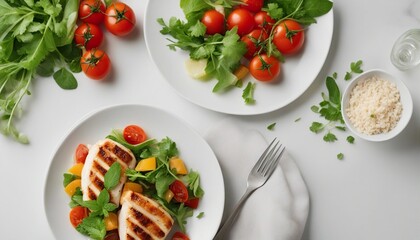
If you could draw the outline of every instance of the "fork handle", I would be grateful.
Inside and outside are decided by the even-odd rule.
[[[231,227],[234,222],[235,221],[238,214],[244,204],[246,199],[256,190],[256,188],[248,187],[247,188],[244,194],[236,205],[233,211],[228,218],[222,225],[219,229],[216,235],[213,239],[214,240],[221,240],[226,233]]]

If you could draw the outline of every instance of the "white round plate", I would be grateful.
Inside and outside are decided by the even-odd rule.
[[[161,27],[157,22],[157,18],[163,18],[166,24],[172,16],[185,19],[178,0],[150,0],[147,5],[144,23],[144,32],[148,51],[157,67],[168,83],[183,97],[199,106],[219,112],[238,115],[255,115],[270,112],[282,108],[295,100],[307,90],[319,73],[325,61],[329,51],[333,33],[333,10],[317,19],[317,23],[312,25],[305,31],[306,35],[304,46],[302,53],[295,56],[286,57],[286,61],[282,66],[282,72],[277,83],[264,83],[258,82],[254,93],[255,105],[246,105],[242,97],[242,89],[235,88],[221,93],[213,93],[212,90],[217,80],[202,81],[191,78],[185,70],[184,63],[189,53],[181,50],[173,51],[168,48],[169,41],[167,39],[169,35],[160,34]],[[251,75],[244,81],[255,81]]]
[[[137,124],[143,127],[149,137],[159,140],[167,136],[176,142],[180,155],[186,163],[187,167],[200,173],[201,184],[205,194],[198,209],[194,211],[194,216],[188,219],[186,230],[191,239],[212,239],[218,228],[222,217],[224,206],[224,184],[221,169],[213,152],[205,140],[182,120],[167,112],[149,106],[137,105],[119,105],[106,108],[90,114],[82,120],[70,131],[59,145],[52,158],[46,180],[44,192],[44,207],[49,224],[56,239],[88,239],[76,231],[70,223],[68,215],[70,210],[69,204],[71,198],[64,192],[63,183],[63,175],[73,164],[73,153],[79,143],[92,144],[99,140],[104,138],[115,128],[122,128],[130,124]],[[204,212],[204,217],[200,219],[195,217],[199,212]]]

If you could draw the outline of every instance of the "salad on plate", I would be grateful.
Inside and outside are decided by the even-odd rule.
[[[79,144],[74,152],[74,163],[64,175],[64,190],[70,197],[70,207],[69,218],[70,222],[77,231],[93,239],[165,239],[172,234],[172,239],[189,239],[185,227],[188,218],[192,216],[204,194],[203,190],[200,185],[200,176],[198,172],[188,169],[184,161],[180,156],[176,143],[167,136],[160,141],[148,137],[145,131],[138,125],[128,125],[123,130],[115,129],[105,138],[90,146]],[[201,212],[196,216],[200,218],[205,213]]]

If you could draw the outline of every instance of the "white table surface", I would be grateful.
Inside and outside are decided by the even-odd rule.
[[[375,0],[356,0],[352,1],[336,0],[334,6],[334,35],[330,52],[323,68],[314,83],[300,98],[281,110],[258,116],[231,116],[210,111],[197,106],[183,99],[164,80],[151,60],[147,52],[142,25],[147,1],[125,0],[128,4],[134,7],[138,18],[138,29],[127,39],[120,39],[107,34],[105,47],[113,62],[113,71],[110,82],[96,82],[88,79],[82,74],[77,75],[79,86],[75,91],[61,90],[52,79],[34,79],[32,86],[32,96],[26,97],[23,103],[24,115],[17,123],[18,128],[29,136],[31,144],[22,145],[0,135],[0,181],[2,185],[0,229],[1,239],[53,239],[44,213],[43,200],[43,189],[48,167],[54,150],[71,127],[86,114],[96,109],[115,104],[130,103],[146,104],[166,109],[184,119],[203,136],[216,122],[225,118],[232,118],[250,128],[259,129],[269,140],[274,136],[280,137],[299,166],[309,189],[311,200],[311,209],[303,239],[319,240],[388,239],[420,239],[420,67],[409,72],[401,72],[392,65],[389,59],[390,50],[395,39],[406,30],[420,26],[420,7],[413,8],[414,0],[387,1]],[[339,134],[340,141],[333,143],[324,143],[322,135],[309,132],[311,121],[320,120],[309,108],[320,101],[326,75],[337,72],[343,77],[351,61],[363,59],[363,69],[382,68],[403,79],[411,91],[414,103],[414,114],[406,130],[395,139],[381,143],[371,143],[357,138],[353,146],[344,140],[348,133]],[[266,126],[273,122],[277,123],[274,131],[267,131]],[[342,151],[345,156],[344,160],[337,160],[336,155]],[[118,52],[126,57],[118,59],[112,58]],[[338,81],[342,89],[348,82]],[[293,121],[301,117],[299,122]]]

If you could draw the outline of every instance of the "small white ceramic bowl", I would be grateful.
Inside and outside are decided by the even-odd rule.
[[[352,80],[347,87],[343,93],[341,106],[343,118],[348,128],[355,134],[361,138],[370,141],[378,142],[388,140],[398,135],[407,125],[411,118],[413,110],[413,103],[410,92],[406,86],[401,80],[386,72],[382,70],[376,69],[372,69],[374,70],[367,71]],[[382,79],[385,79],[395,84],[398,89],[400,93],[400,100],[403,108],[400,119],[395,127],[391,130],[389,132],[372,135],[362,133],[355,128],[350,121],[346,113],[346,108],[348,107],[350,95],[351,92],[358,82],[369,78],[375,76]]]

